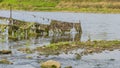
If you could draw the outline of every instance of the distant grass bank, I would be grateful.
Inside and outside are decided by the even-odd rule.
[[[37,8],[34,10],[31,11],[55,11],[56,13],[56,11],[69,12],[84,12],[97,13],[120,13],[120,9],[114,9],[100,8],[82,8],[78,9],[74,8],[52,8],[47,7],[43,8]]]
[[[12,5],[12,8],[15,10],[20,10],[35,11],[61,11],[76,12],[87,12],[102,13],[120,13],[120,1],[118,0],[83,0],[85,1],[81,0],[73,0],[75,1],[69,0],[0,0],[0,9],[4,9],[7,10],[11,7],[9,6]]]

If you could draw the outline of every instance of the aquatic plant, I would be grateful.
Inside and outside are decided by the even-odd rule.
[[[0,59],[0,64],[13,64],[11,62],[6,59],[2,59],[1,61]]]
[[[60,42],[58,43],[54,43],[47,46],[46,47],[54,49],[54,50],[59,48],[60,46],[69,45],[71,43],[69,42]]]
[[[62,42],[58,43],[60,42],[52,44],[46,46],[40,47],[38,47],[34,50],[40,52],[41,54],[45,54],[49,55],[52,54],[57,55],[63,52],[67,53],[68,51],[76,49],[86,49],[80,54],[76,54],[76,60],[78,57],[78,59],[83,55],[90,54],[95,52],[99,53],[97,52],[101,52],[105,50],[110,50],[111,51],[115,49],[119,49],[120,48],[119,44],[120,46],[120,41],[118,40],[107,41],[105,40],[97,40],[93,41],[86,41],[82,42],[78,41],[72,42]]]

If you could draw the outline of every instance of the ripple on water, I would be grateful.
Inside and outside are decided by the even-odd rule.
[[[36,68],[31,65],[2,65],[4,64],[0,65],[0,68]]]

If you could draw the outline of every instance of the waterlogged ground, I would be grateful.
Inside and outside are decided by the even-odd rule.
[[[120,40],[120,31],[119,33],[120,28],[119,25],[120,27],[120,14],[101,14],[85,13],[77,13],[61,12],[35,12],[19,11],[13,11],[13,18],[25,21],[34,22],[36,22],[45,24],[49,24],[51,21],[51,19],[56,20],[71,22],[79,22],[80,19],[81,23],[83,29],[82,29],[83,31],[81,40],[83,40],[83,41],[88,39],[89,34],[90,35],[92,40]],[[9,17],[9,11],[1,10],[0,12],[0,16],[7,17]]]
[[[92,37],[91,38],[91,40],[120,40],[120,31],[119,33],[120,27],[119,28],[120,24],[120,14],[100,14],[82,13],[75,13],[57,12],[30,12],[18,11],[14,11],[13,14],[13,18],[25,21],[36,22],[42,22],[46,24],[50,24],[50,20],[43,20],[41,17],[63,21],[74,22],[79,22],[77,21],[81,20],[81,22],[83,30],[82,36],[80,35],[76,38],[75,35],[68,34],[66,35],[62,35],[50,36],[52,35],[47,36],[31,37],[33,38],[18,40],[9,40],[6,34],[3,38],[3,35],[0,34],[0,50],[3,49],[8,49],[12,50],[12,54],[8,55],[0,55],[0,59],[7,59],[13,63],[12,65],[4,64],[0,64],[0,68],[40,68],[40,63],[45,61],[51,59],[58,61],[62,64],[62,68],[63,68],[66,66],[71,66],[74,68],[120,68],[120,49],[109,51],[106,50],[101,53],[95,53],[87,55],[82,56],[81,58],[77,58],[76,53],[78,54],[82,52],[85,49],[78,49],[71,51],[70,50],[68,54],[64,53],[57,55],[51,55],[47,56],[45,55],[41,55],[36,52],[32,54],[28,54],[17,51],[17,49],[26,47],[33,48],[34,48],[52,43],[62,41],[74,41],[74,39],[76,39],[79,41],[81,40],[83,41],[88,40],[88,36]],[[0,16],[9,17],[9,12],[7,11],[0,11]],[[0,22],[1,24],[1,20]]]
[[[7,59],[14,64],[10,65],[12,64],[7,65],[9,64],[0,64],[0,68],[22,68],[20,67],[25,68],[40,68],[40,63],[45,62],[43,61],[52,60],[50,59],[58,61],[62,64],[62,68],[64,68],[66,66],[72,66],[74,68],[115,68],[113,67],[118,68],[120,67],[120,57],[119,59],[120,53],[120,49],[115,50],[111,51],[108,51],[106,50],[102,52],[98,53],[94,53],[86,55],[80,56],[82,57],[77,56],[77,54],[82,54],[80,53],[84,51],[84,49],[77,49],[67,52],[69,53],[64,53],[57,55],[42,55],[37,52],[36,52],[29,54],[28,54],[18,51],[19,48],[25,48],[27,47],[32,49],[43,45],[43,44],[46,45],[50,43],[51,42],[47,43],[47,42],[51,40],[53,38],[49,39],[51,38],[45,38],[47,39],[43,38],[40,37],[36,39],[34,38],[33,40],[33,38],[25,40],[15,41],[11,41],[8,43],[12,43],[8,45],[11,47],[2,47],[2,45],[6,45],[5,43],[1,43],[1,49],[4,48],[12,50],[12,54],[8,55],[0,55],[0,59]],[[29,43],[31,44],[28,44]]]
[[[13,61],[13,65],[0,64],[0,68],[22,68],[20,67],[25,68],[40,68],[40,62],[42,62],[50,59],[58,61],[62,64],[62,68],[64,68],[66,66],[72,66],[74,68],[120,68],[120,60],[119,55],[120,57],[120,52],[119,50],[109,51],[105,51],[101,53],[98,54],[96,53],[88,55],[82,56],[81,59],[76,59],[75,53],[79,53],[83,50],[80,49],[79,50],[75,50],[70,52],[67,54],[64,53],[57,56],[56,55],[44,56],[39,55],[35,54],[29,55],[31,54],[27,55],[29,54],[18,53],[17,50],[15,54],[14,52],[11,56],[9,55],[4,56],[6,55],[4,55],[0,56],[0,58],[4,57],[5,59],[5,57],[9,59],[12,63]],[[25,57],[28,56],[32,56],[32,59],[29,59]]]

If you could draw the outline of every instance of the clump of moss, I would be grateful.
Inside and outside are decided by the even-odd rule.
[[[12,63],[6,59],[2,59],[1,61],[0,59],[0,64],[14,64]]]
[[[63,67],[66,68],[72,68],[72,66],[66,66],[68,67]]]
[[[1,49],[0,54],[11,54],[13,52],[9,50],[2,50]]]
[[[19,48],[18,51],[20,51],[24,53],[28,53],[29,54],[34,52],[29,48]]]

